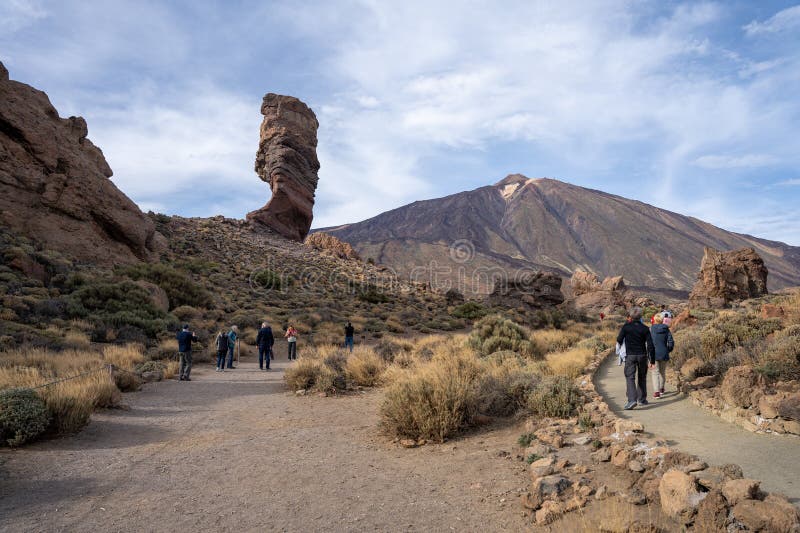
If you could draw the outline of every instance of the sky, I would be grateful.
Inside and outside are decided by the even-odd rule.
[[[724,2],[651,0],[559,1],[381,1],[375,0],[239,1],[0,0],[0,58],[13,78],[45,91],[62,116],[79,115],[87,118],[90,139],[101,148],[114,172],[113,181],[144,210],[189,216],[241,217],[267,202],[270,189],[254,172],[262,96],[268,92],[293,95],[308,103],[319,119],[320,180],[316,195],[314,228],[356,222],[417,200],[443,196],[491,184],[512,173],[553,178],[627,197],[700,218],[726,229],[800,245],[800,6],[794,2],[736,0]]]

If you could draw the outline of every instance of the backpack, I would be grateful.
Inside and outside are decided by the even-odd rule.
[[[218,351],[223,352],[223,351],[228,352],[229,342],[228,335],[224,334],[220,334],[217,338],[217,345]]]

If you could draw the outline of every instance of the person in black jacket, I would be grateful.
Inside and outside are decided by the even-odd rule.
[[[626,357],[624,369],[627,385],[627,402],[623,409],[630,410],[639,405],[647,405],[647,394],[646,377],[649,360],[654,357],[654,346],[649,328],[642,323],[642,310],[638,307],[633,307],[630,312],[631,321],[622,326],[616,342],[620,344],[624,342],[626,347]]]
[[[350,322],[348,322],[344,329],[345,335],[345,348],[349,348],[350,352],[352,353],[354,345],[354,328]]]
[[[262,370],[270,370],[270,361],[272,357],[272,348],[274,344],[274,336],[271,328],[267,322],[263,322],[257,335],[256,342],[258,347],[259,359],[259,368]]]
[[[192,333],[188,324],[183,326],[182,331],[178,332],[176,336],[178,342],[179,356],[180,361],[179,368],[179,381],[191,381],[190,374],[192,367],[192,342],[199,340],[193,331]]]

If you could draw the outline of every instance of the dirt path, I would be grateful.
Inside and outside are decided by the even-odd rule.
[[[800,439],[788,436],[754,434],[727,422],[693,405],[688,396],[675,392],[674,386],[667,385],[668,396],[660,400],[649,399],[650,405],[627,411],[622,410],[626,401],[625,380],[622,367],[616,365],[616,357],[608,357],[598,371],[595,380],[598,391],[618,417],[634,419],[642,423],[647,431],[666,439],[680,450],[697,455],[710,464],[736,463],[742,467],[745,476],[761,480],[764,490],[782,492],[796,504],[800,503]],[[652,385],[648,375],[648,391]]]
[[[254,363],[242,363],[239,369],[221,374],[207,366],[196,370],[190,383],[171,381],[144,386],[144,390],[124,396],[131,409],[106,411],[94,415],[89,427],[72,437],[36,444],[21,450],[0,452],[0,531],[23,531],[347,531],[522,531],[527,527],[516,497],[527,481],[526,463],[503,457],[501,451],[510,452],[521,428],[504,427],[448,443],[407,450],[388,443],[377,431],[379,392],[339,398],[298,397],[286,392],[282,382],[284,362],[270,373],[260,372]]]

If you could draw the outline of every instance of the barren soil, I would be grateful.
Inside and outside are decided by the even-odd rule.
[[[268,373],[259,371],[256,364],[243,362],[237,370],[217,374],[208,364],[196,368],[191,382],[170,381],[146,385],[141,392],[124,395],[129,409],[97,412],[88,427],[77,435],[0,453],[0,531],[343,531],[347,530],[402,531],[521,531],[529,527],[517,497],[528,481],[526,464],[514,458],[513,447],[521,427],[494,427],[462,439],[415,449],[402,449],[378,432],[379,391],[336,398],[299,397],[287,392],[282,381],[284,360]]]

